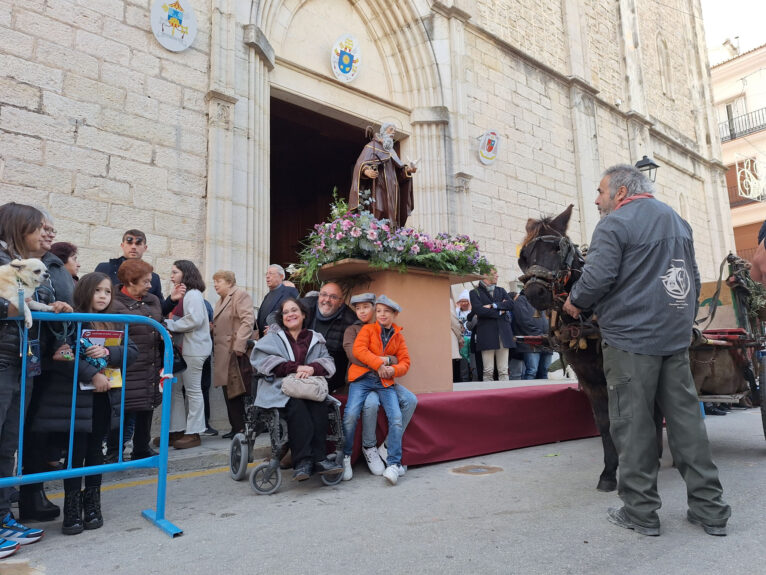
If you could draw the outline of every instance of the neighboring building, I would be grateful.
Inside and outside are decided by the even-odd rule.
[[[85,270],[116,254],[121,232],[130,225],[149,233],[149,259],[166,275],[174,258],[185,257],[202,263],[206,279],[218,268],[232,269],[259,301],[264,294],[263,273],[268,262],[289,263],[312,224],[327,217],[333,186],[347,194],[352,167],[364,143],[364,127],[385,120],[397,123],[401,157],[422,160],[415,181],[415,211],[408,224],[432,231],[472,234],[505,280],[519,275],[514,255],[529,218],[558,212],[572,202],[576,208],[570,231],[575,241],[588,241],[599,216],[593,204],[601,170],[617,162],[634,162],[646,154],[662,165],[657,178],[658,195],[690,221],[695,231],[698,261],[705,280],[715,279],[719,262],[733,245],[706,55],[699,0],[563,0],[556,2],[525,0],[180,0],[165,9],[165,25],[174,23],[167,10],[177,10],[186,28],[194,11],[199,31],[190,49],[176,53],[162,49],[150,31],[150,2],[137,0],[0,0],[0,196],[45,205],[57,216],[58,237],[78,244]],[[479,139],[492,129],[498,134],[495,163],[479,162]],[[335,65],[350,83],[335,78],[331,61],[336,41],[346,33],[356,38],[357,60],[349,56],[351,44],[344,44]]]
[[[766,193],[760,200],[756,199],[764,190],[766,183],[766,44],[742,54],[732,51],[729,58],[711,68],[712,89],[719,125],[719,132],[722,144],[723,161],[727,168],[726,180],[737,254],[746,259],[751,259],[757,245],[757,234],[766,217]]]

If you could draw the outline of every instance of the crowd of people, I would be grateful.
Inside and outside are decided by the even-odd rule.
[[[498,285],[498,272],[493,269],[472,289],[461,292],[452,311],[452,337],[453,382],[547,379],[554,351],[545,343],[549,328],[546,312],[539,312],[527,300],[523,291],[510,293]]]
[[[357,421],[362,418],[363,454],[370,471],[394,485],[407,469],[402,463],[402,436],[415,410],[418,397],[395,381],[409,370],[410,360],[400,326],[394,323],[401,307],[385,295],[361,294],[346,304],[342,287],[332,281],[302,298],[279,264],[265,270],[268,292],[258,308],[231,271],[219,270],[211,277],[218,300],[213,307],[204,298],[206,283],[193,261],[177,259],[170,268],[170,294],[164,296],[159,276],[143,257],[148,248],[146,233],[133,228],[122,234],[121,256],[99,264],[93,272],[82,274],[76,244],[55,241],[54,217],[42,209],[13,202],[0,206],[0,265],[36,257],[45,263],[49,275],[33,296],[62,317],[60,322],[35,322],[29,331],[30,347],[27,357],[20,357],[21,332],[17,321],[0,321],[0,477],[13,476],[21,409],[25,419],[22,470],[25,475],[65,468],[71,439],[71,465],[75,468],[117,462],[124,456],[134,460],[154,456],[161,439],[151,435],[154,411],[162,401],[161,380],[164,346],[160,333],[146,324],[130,324],[127,345],[77,341],[76,324],[66,320],[66,313],[137,315],[163,323],[173,337],[174,352],[183,358],[184,367],[171,391],[170,445],[178,450],[200,446],[203,436],[219,434],[209,423],[209,387],[221,387],[231,429],[222,436],[228,439],[245,429],[245,396],[251,393],[252,373],[259,372],[256,406],[284,408],[295,480],[303,481],[315,473],[342,473],[344,481],[352,479],[351,457]],[[43,483],[0,489],[0,559],[43,537],[43,530],[19,522],[55,520],[63,511],[47,498]],[[281,387],[285,378],[323,378],[328,392],[349,394],[343,422],[346,440],[343,461],[328,459],[326,451],[328,411],[323,402],[288,396]],[[65,479],[62,532],[71,535],[102,527],[101,475]],[[96,320],[82,324],[82,331],[122,332],[124,324]],[[28,370],[25,407],[20,406],[22,361],[30,365],[30,355],[41,367],[39,372]],[[0,319],[19,317],[18,301],[0,298]],[[377,411],[382,404],[390,427],[383,442],[377,442]],[[76,372],[78,381],[73,437],[69,438],[73,380]],[[124,387],[123,433],[120,437],[121,399]],[[108,374],[122,369],[117,387]],[[11,510],[12,500],[18,498],[18,521]]]
[[[142,258],[148,247],[145,233],[132,228],[122,235],[122,256],[99,264],[94,272],[81,275],[75,244],[55,242],[54,218],[43,209],[15,203],[0,205],[0,266],[35,257],[47,266],[46,278],[33,297],[61,316],[61,321],[34,323],[28,331],[29,347],[23,351],[21,321],[0,321],[0,478],[13,476],[22,414],[25,419],[22,467],[24,475],[61,468],[66,457],[75,468],[119,460],[130,442],[132,460],[153,456],[161,438],[151,438],[153,412],[160,403],[163,341],[156,330],[140,324],[131,326],[128,341],[120,345],[82,341],[65,314],[75,311],[94,315],[85,328],[119,334],[122,324],[98,320],[98,314],[140,315],[163,323],[174,338],[174,351],[185,364],[171,395],[170,445],[179,450],[199,446],[203,436],[219,433],[209,426],[209,385],[222,388],[231,430],[222,437],[231,437],[244,430],[245,402],[254,372],[258,372],[255,406],[284,409],[295,481],[304,481],[314,474],[342,474],[343,481],[353,479],[352,458],[358,420],[362,420],[362,454],[371,473],[394,485],[408,471],[402,459],[402,437],[416,409],[418,398],[397,381],[410,369],[410,357],[401,326],[395,323],[402,307],[385,294],[356,294],[347,305],[342,287],[331,280],[302,298],[279,264],[266,269],[267,294],[257,309],[232,272],[221,269],[211,277],[218,300],[214,308],[204,298],[206,283],[193,261],[176,260],[170,269],[171,291],[165,298],[153,267]],[[596,202],[602,215],[579,283],[566,300],[562,310],[575,319],[583,308],[599,311],[604,367],[609,385],[612,434],[620,459],[620,493],[625,507],[608,510],[611,523],[647,535],[659,535],[656,457],[653,453],[650,411],[656,400],[666,417],[672,450],[691,494],[688,519],[712,535],[725,535],[730,509],[725,502],[699,413],[686,351],[699,285],[690,227],[668,207],[654,199],[650,183],[632,166],[617,166],[606,171]],[[552,353],[541,343],[549,329],[547,317],[534,309],[522,291],[510,293],[500,286],[494,269],[471,290],[463,290],[452,308],[454,380],[546,379]],[[649,256],[633,257],[617,237],[651,248],[652,277],[661,277],[671,247],[694,272],[695,290],[682,305],[672,302],[679,318],[667,317],[663,338],[639,337],[637,329],[658,331],[643,315],[627,331],[620,322],[626,310],[645,315],[640,298],[626,301],[614,294],[636,294],[633,284]],[[62,533],[76,534],[103,526],[99,475],[65,479]],[[0,559],[43,537],[43,530],[19,523],[10,509],[15,489],[0,488]],[[20,521],[49,521],[62,513],[46,496],[42,483],[23,485],[18,493]],[[343,460],[327,456],[328,409],[322,399],[329,393],[345,393]],[[613,390],[635,380],[632,409],[643,416],[634,418],[611,413]],[[19,318],[18,300],[0,298],[0,319]],[[377,440],[378,407],[383,406],[389,429],[382,443]],[[640,206],[653,214],[654,228],[645,228],[633,214]],[[116,387],[106,372],[127,366]],[[121,386],[124,390],[124,434],[119,435]],[[661,284],[652,287],[655,300],[672,294]],[[73,407],[71,389],[75,373],[80,387]],[[631,450],[632,438],[642,436],[641,449]],[[669,248],[654,238],[668,236]],[[28,402],[21,406],[22,384]],[[624,389],[614,399],[622,406]],[[623,207],[617,217],[605,218]]]

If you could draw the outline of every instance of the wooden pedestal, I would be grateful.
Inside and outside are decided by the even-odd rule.
[[[395,322],[404,328],[402,333],[406,341],[411,359],[411,367],[406,377],[396,379],[414,393],[453,391],[451,359],[450,324],[450,288],[452,284],[480,279],[481,276],[459,276],[410,267],[404,272],[373,269],[366,260],[346,259],[322,267],[319,273],[320,281],[332,280],[351,285],[347,298],[359,293],[372,292],[378,295],[384,294],[398,303],[402,309]]]

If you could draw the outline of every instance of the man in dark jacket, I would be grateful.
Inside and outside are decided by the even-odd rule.
[[[515,296],[512,323],[514,334],[518,336],[545,336],[548,332],[548,321],[544,314],[538,311],[530,304],[522,291]],[[517,339],[516,353],[523,355],[525,369],[522,380],[547,379],[548,371],[552,358],[552,351],[541,346],[533,346],[527,343],[521,342]]]
[[[121,264],[128,259],[141,259],[148,248],[146,236],[142,231],[135,229],[130,229],[123,234],[120,246],[123,252],[123,256],[111,259],[107,262],[99,263],[94,271],[107,274],[115,286],[120,283],[117,276],[117,272]],[[181,283],[166,300],[163,296],[160,279],[157,273],[152,272],[151,287],[149,292],[157,297],[161,303],[163,316],[170,313],[185,292],[185,286]]]
[[[257,325],[259,338],[265,335],[269,322],[269,316],[275,312],[283,301],[290,297],[299,298],[299,293],[295,287],[287,286],[283,284],[285,276],[285,270],[279,264],[273,264],[268,267],[265,277],[267,286],[269,291],[262,301],[258,310],[257,321]]]
[[[698,305],[700,282],[695,256],[691,227],[667,205],[655,199],[652,183],[632,165],[618,165],[606,170],[599,186],[596,204],[603,217],[595,229],[580,280],[575,284],[562,310],[576,319],[584,308],[597,312],[602,337],[603,365],[608,387],[610,430],[619,458],[619,494],[625,506],[608,510],[608,520],[618,526],[652,536],[660,535],[658,511],[662,503],[656,486],[659,464],[653,415],[656,402],[664,416],[675,463],[687,486],[688,521],[701,527],[710,535],[726,535],[726,526],[731,510],[722,498],[722,488],[712,456],[689,363],[688,348]]]
[[[305,297],[301,300],[308,310],[307,327],[322,334],[326,341],[326,346],[335,363],[336,371],[334,375],[327,380],[330,393],[344,385],[348,363],[348,359],[343,346],[343,339],[346,328],[353,324],[356,320],[356,315],[343,301],[343,293],[339,285],[333,282],[328,282],[322,286],[318,296]]]
[[[498,275],[496,270],[492,269],[476,288],[470,291],[471,312],[478,318],[478,322],[474,330],[476,346],[476,351],[481,353],[484,381],[492,381],[496,363],[498,374],[498,380],[505,381],[509,380],[508,372],[509,350],[515,347],[511,322],[514,303],[505,290],[497,284]]]

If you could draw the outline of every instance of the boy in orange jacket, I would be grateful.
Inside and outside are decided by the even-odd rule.
[[[350,364],[348,373],[349,389],[343,422],[345,438],[344,451],[344,469],[350,473],[351,467],[350,457],[352,452],[356,426],[367,395],[372,391],[376,391],[387,417],[389,430],[386,443],[388,448],[387,466],[382,475],[394,486],[399,477],[404,475],[405,469],[401,464],[402,448],[402,416],[396,392],[394,377],[400,377],[406,374],[410,365],[410,359],[401,328],[393,322],[401,309],[399,305],[384,294],[376,298],[376,322],[362,327],[354,343],[353,354],[363,365]],[[396,365],[390,365],[389,356],[394,356],[398,359]]]

